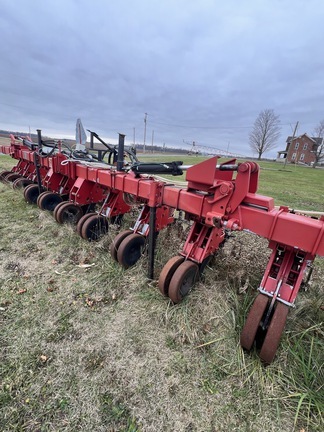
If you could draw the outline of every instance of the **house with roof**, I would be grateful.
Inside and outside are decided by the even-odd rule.
[[[286,142],[286,149],[278,152],[277,159],[278,162],[299,163],[303,163],[308,165],[312,165],[315,161],[315,154],[319,146],[323,144],[323,138],[313,137],[308,136],[306,132],[304,134],[297,137],[288,136]]]

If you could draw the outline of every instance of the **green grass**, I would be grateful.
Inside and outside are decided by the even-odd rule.
[[[283,166],[277,163],[260,162],[261,169],[258,193],[268,196],[275,197],[275,205],[286,205],[292,208],[305,210],[324,211],[324,169],[319,168],[315,169],[303,166],[287,165],[285,170]],[[279,167],[280,171],[276,171]]]
[[[109,257],[109,246],[117,231],[112,226],[106,238],[95,244],[84,242],[71,227],[57,225],[51,215],[25,203],[20,192],[0,184],[0,427],[0,431],[153,431],[299,431],[322,431],[324,427],[323,415],[324,351],[323,306],[324,260],[317,257],[309,288],[299,292],[296,309],[291,310],[281,344],[274,362],[266,368],[260,361],[256,352],[244,353],[239,346],[239,335],[263,274],[269,254],[266,240],[244,233],[235,233],[206,269],[203,279],[183,303],[175,306],[159,294],[156,281],[146,280],[147,258],[143,257],[134,268],[125,271]],[[181,227],[175,226],[160,232],[156,254],[156,278],[168,259],[177,253],[184,238]],[[307,175],[322,177],[322,171],[295,167],[305,184],[312,184]],[[262,169],[261,176],[279,174],[282,182],[289,174]],[[11,158],[0,157],[0,170],[12,166]],[[123,223],[125,229],[134,222],[129,214]],[[292,207],[299,207],[299,196],[292,196]],[[88,268],[78,267],[80,263],[96,264]]]

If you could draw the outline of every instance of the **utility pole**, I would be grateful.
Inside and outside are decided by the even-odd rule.
[[[133,143],[135,149],[135,127],[133,127]]]
[[[152,139],[151,150],[153,154],[153,149],[154,135],[154,129],[152,132]]]
[[[144,140],[143,147],[143,151],[145,154],[145,150],[146,134],[147,118],[147,113],[145,113],[144,120]]]
[[[294,140],[297,130],[299,122],[300,121],[297,121],[294,129],[292,138],[290,144],[291,145],[292,145],[292,141]],[[284,168],[285,168],[287,163],[288,157],[289,147],[290,147],[289,145],[287,152],[284,164]]]

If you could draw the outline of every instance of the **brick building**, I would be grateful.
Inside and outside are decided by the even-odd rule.
[[[277,161],[284,162],[287,157],[287,163],[304,163],[308,165],[312,165],[315,161],[315,157],[314,153],[317,150],[318,146],[323,144],[323,138],[310,137],[305,132],[304,134],[294,138],[291,136],[288,137],[286,141],[286,149],[278,152]]]

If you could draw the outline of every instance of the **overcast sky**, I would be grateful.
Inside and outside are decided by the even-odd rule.
[[[317,123],[324,118],[324,0],[318,0],[104,0],[0,0],[0,129],[24,130],[41,128],[46,135],[74,135],[76,117],[81,117],[84,126],[111,140],[117,139],[117,132],[126,133],[126,143],[132,143],[134,127],[136,134],[136,142],[143,142],[144,128],[144,113],[148,113],[146,142],[150,145],[154,129],[154,144],[181,145],[183,140],[251,156],[248,139],[249,132],[259,112],[264,109],[272,109],[281,117],[282,133],[276,150],[266,154],[272,156],[285,147],[285,140],[298,120],[300,124],[298,132],[311,134]]]

